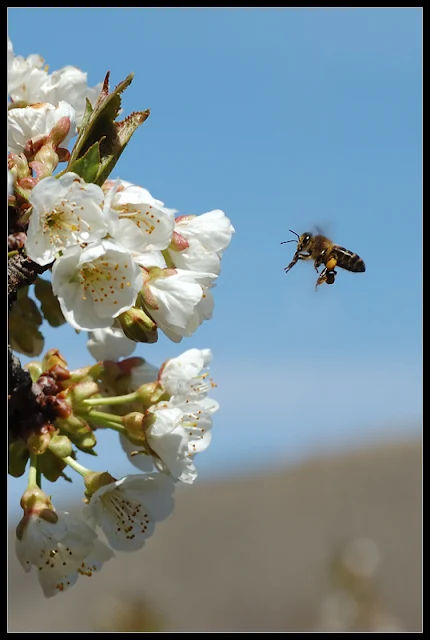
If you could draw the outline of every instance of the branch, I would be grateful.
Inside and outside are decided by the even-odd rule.
[[[41,433],[48,428],[52,427],[52,423],[58,417],[63,417],[70,414],[70,407],[65,405],[64,401],[56,397],[61,389],[58,384],[58,380],[64,380],[71,376],[67,369],[58,365],[51,366],[49,370],[39,377],[37,381],[33,382],[29,372],[22,368],[20,361],[13,353],[12,348],[8,345],[9,374],[8,378],[9,440],[12,442],[19,439],[26,440],[29,435]]]
[[[30,285],[34,283],[38,275],[40,275],[51,267],[51,264],[41,266],[31,260],[26,256],[20,253],[19,253],[9,258],[8,263],[8,308],[10,309],[17,297],[18,291],[21,288]]]
[[[32,380],[28,371],[24,370],[21,366],[20,360],[14,355],[10,346],[8,346],[8,388],[9,410],[9,435],[12,440],[19,438],[22,430],[22,418],[24,413],[28,416],[34,415],[39,413],[39,408],[32,390]]]
[[[13,353],[11,347],[8,345],[8,364],[9,368],[8,387],[8,394],[11,395],[23,389],[31,387],[32,383],[31,377],[28,371],[22,369],[20,361]]]

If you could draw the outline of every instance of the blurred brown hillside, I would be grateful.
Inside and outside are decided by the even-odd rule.
[[[421,442],[390,444],[312,461],[267,475],[179,488],[174,514],[157,528],[154,535],[140,553],[120,554],[91,579],[81,578],[71,590],[50,600],[44,599],[36,582],[35,571],[25,576],[14,555],[13,532],[10,539],[8,631],[130,631],[134,630],[213,631],[371,630],[398,629],[420,632],[422,611],[422,453]]]

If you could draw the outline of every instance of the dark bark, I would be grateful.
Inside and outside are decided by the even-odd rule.
[[[40,275],[50,268],[51,264],[41,266],[31,260],[23,254],[18,253],[8,259],[8,308],[10,309],[17,297],[18,291],[21,288],[30,285],[34,283],[38,275]]]
[[[8,385],[9,415],[9,432],[10,440],[15,440],[23,436],[28,429],[28,426],[34,422],[38,422],[40,418],[38,415],[40,412],[35,396],[32,389],[32,381],[29,372],[23,369],[19,359],[14,355],[10,346],[8,348],[8,364],[9,368]],[[22,425],[26,425],[24,429]]]

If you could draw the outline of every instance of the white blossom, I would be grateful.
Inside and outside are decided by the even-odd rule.
[[[107,225],[101,207],[103,200],[103,191],[95,184],[87,183],[75,173],[68,172],[59,178],[49,176],[38,182],[33,189],[30,196],[30,202],[33,207],[27,232],[26,251],[29,257],[40,265],[44,265],[53,261],[59,251],[84,243],[94,242],[102,238],[107,233]]]
[[[65,99],[73,106],[76,112],[76,117],[78,125],[81,123],[85,110],[87,98],[93,107],[94,106],[100,94],[102,83],[98,83],[95,87],[88,87],[87,82],[87,73],[72,65],[68,65],[48,76],[47,80],[41,88],[45,101],[57,104],[62,100]]]
[[[230,221],[221,210],[215,210],[196,216],[181,216],[176,219],[175,230],[189,241],[192,239],[197,240],[207,251],[214,252],[220,257],[230,243],[232,235],[235,231]]]
[[[50,74],[44,70],[32,67],[25,76],[21,83],[17,83],[17,78],[12,77],[11,87],[9,91],[10,96],[13,101],[23,100],[31,104],[47,102],[57,106],[62,99],[72,105],[76,113],[76,121],[78,126],[81,124],[85,110],[87,97],[93,107],[96,102],[100,93],[102,85],[101,83],[91,88],[87,86],[87,74],[74,66],[67,66]]]
[[[79,246],[67,249],[63,255],[55,261],[52,271],[52,284],[53,290],[58,299],[65,318],[74,328],[88,331],[110,327],[113,319],[131,307],[135,303],[137,295],[142,287],[143,279],[140,267],[132,261],[129,253],[122,247],[109,240],[102,240],[83,249]]]
[[[208,372],[204,372],[212,360],[212,353],[210,349],[201,349],[193,348],[186,351],[177,357],[167,360],[160,370],[159,380],[170,396],[190,400],[196,400],[205,397],[210,390],[214,386],[213,382],[209,377]]]
[[[174,216],[175,210],[164,207],[164,203],[153,198],[149,192],[144,188],[117,180],[105,196],[105,210],[109,225],[109,232],[111,236],[129,250],[141,265],[147,267],[153,266],[164,267],[166,263],[160,252],[170,244],[175,223]]]
[[[120,433],[119,436],[121,446],[128,459],[136,468],[145,473],[149,473],[154,471],[154,465],[153,458],[147,446],[140,446],[131,442],[127,436]]]
[[[32,54],[25,59],[21,56],[15,56],[13,52],[13,46],[11,41],[8,37],[7,66],[8,94],[15,100],[21,99],[14,96],[17,89],[27,83],[29,75],[34,71],[39,73],[41,78],[47,73],[40,70],[43,65],[44,61],[42,57],[36,54]]]
[[[203,397],[199,397],[198,402],[199,405],[209,413],[214,413],[219,410],[219,403],[215,400],[214,399],[207,396]],[[174,398],[170,401],[174,404],[176,402],[176,398]]]
[[[110,559],[114,556],[113,552],[105,543],[96,538],[91,552],[80,562],[78,567],[72,571],[68,572],[70,568],[64,567],[61,562],[55,569],[49,570],[46,566],[39,567],[38,576],[39,582],[46,597],[50,597],[55,595],[59,592],[64,591],[75,584],[79,576],[91,577],[94,573],[99,572],[104,562]]]
[[[64,101],[60,101],[57,107],[48,103],[40,103],[21,108],[8,109],[8,150],[14,153],[19,154],[23,151],[26,143],[31,140],[34,144],[48,135],[54,126],[61,118],[66,117],[70,118],[70,129],[67,135],[61,144],[61,148],[67,148],[68,142],[76,133],[76,123],[75,112],[72,106]]]
[[[63,99],[72,105],[76,113],[76,119],[78,126],[82,122],[87,98],[94,107],[102,87],[102,82],[91,88],[87,86],[87,74],[76,67],[69,65],[50,74],[42,68],[44,61],[39,55],[31,55],[25,60],[20,56],[14,55],[12,45],[9,39],[8,44],[8,93],[12,101],[25,101],[30,104],[42,102],[47,102],[57,106]]]
[[[181,250],[176,250],[169,247],[168,252],[170,259],[173,263],[175,268],[179,268],[184,270],[208,272],[219,275],[221,268],[221,261],[218,255],[213,251],[209,251],[196,239],[192,237],[187,242],[187,247]]]
[[[159,308],[149,310],[151,316],[161,330],[174,342],[180,342],[183,336],[190,336],[201,323],[201,317],[198,306],[202,299],[204,292],[202,285],[216,278],[216,274],[195,272],[177,269],[173,275],[154,278],[150,279],[147,284]]]
[[[168,252],[170,260],[175,267],[188,270],[209,272],[219,275],[221,268],[221,258],[223,250],[229,245],[234,229],[229,220],[221,210],[216,210],[198,216],[188,215],[178,217],[175,221],[175,232],[177,241],[169,247]]]
[[[170,402],[161,402],[149,409],[147,413],[152,413],[155,419],[149,428],[145,432],[147,446],[146,453],[151,453],[152,463],[159,471],[171,474],[174,479],[187,483],[191,483],[197,478],[197,471],[193,460],[196,453],[203,451],[209,446],[211,439],[212,418],[210,412],[206,411],[200,403],[184,402],[174,405]],[[142,452],[135,453],[138,448],[122,436],[121,436],[121,443],[131,462],[138,468],[146,471],[151,463],[151,458]]]
[[[210,290],[215,287],[215,283],[208,286],[202,284],[202,295],[201,299],[195,307],[193,316],[190,319],[188,323],[188,330],[191,336],[203,322],[212,318],[214,307],[214,301],[213,296]]]
[[[164,474],[163,473],[129,475],[101,487],[91,496],[89,503],[85,508],[84,515],[93,527],[101,527],[110,545],[114,549],[122,551],[133,551],[142,547],[147,539],[153,532],[156,522],[163,520],[171,514],[174,504],[173,494],[174,488],[174,482],[170,477]]]
[[[58,520],[54,522],[44,518],[42,513],[35,512],[25,515],[20,525],[20,537],[16,539],[16,551],[19,562],[26,572],[30,571],[32,566],[36,566],[38,570],[38,577],[44,593],[48,597],[66,589],[75,582],[80,568],[89,562],[93,565],[98,557],[97,563],[108,559],[114,554],[98,538],[96,532],[86,523],[67,512],[57,512]]]
[[[110,360],[117,360],[122,357],[128,357],[135,349],[137,343],[127,338],[121,328],[112,326],[107,328],[94,330],[88,334],[87,348],[90,353],[97,361]]]

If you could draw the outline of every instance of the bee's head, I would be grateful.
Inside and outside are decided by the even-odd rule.
[[[297,242],[297,252],[306,251],[310,245],[312,240],[312,233],[307,232],[299,236],[296,232],[290,229],[290,232],[297,236],[298,240],[289,240],[280,243],[282,244],[292,242],[294,241]]]
[[[309,250],[308,249],[312,240],[312,234],[308,232],[304,232],[298,239],[297,244],[297,252]]]

